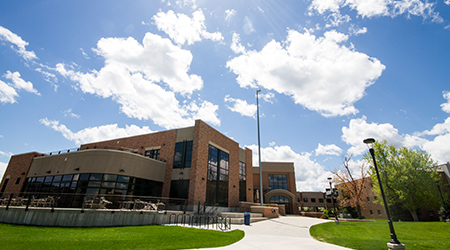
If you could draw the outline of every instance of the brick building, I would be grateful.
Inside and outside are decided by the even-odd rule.
[[[263,200],[265,204],[280,204],[285,205],[286,214],[299,214],[298,203],[296,195],[296,187],[294,163],[290,162],[262,162],[262,178],[264,198]],[[253,178],[254,194],[253,192],[255,202],[259,202],[260,179],[259,174],[259,167],[253,167]]]
[[[213,205],[238,208],[240,201],[253,202],[253,188],[252,151],[247,148],[241,149],[238,143],[219,132],[200,120],[196,120],[194,126],[111,140],[85,144],[81,145],[79,149],[74,152],[59,152],[55,154],[45,154],[37,152],[26,153],[12,156],[0,185],[1,194],[22,192],[71,193],[94,195],[110,194],[127,195],[155,196],[187,199],[190,206],[200,205]]]
[[[331,210],[333,207],[333,202],[331,198],[327,196],[325,192],[315,191],[304,191],[300,192],[297,192],[297,196],[300,208],[300,212],[306,210],[306,208],[310,209],[313,212],[319,212],[325,210],[323,209]],[[338,206],[337,202],[335,205]]]

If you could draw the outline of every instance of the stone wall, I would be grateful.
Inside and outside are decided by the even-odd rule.
[[[27,211],[23,208],[18,208],[10,207],[7,211],[5,207],[0,207],[0,223],[24,225],[43,226],[74,227],[101,227],[124,226],[157,225],[166,223],[168,215],[159,213],[155,211],[122,211],[100,210],[95,210],[85,209],[83,213],[80,209],[56,209],[52,212],[51,208],[31,208]]]

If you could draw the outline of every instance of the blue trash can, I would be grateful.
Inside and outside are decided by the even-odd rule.
[[[244,224],[246,225],[250,225],[250,212],[244,212]]]

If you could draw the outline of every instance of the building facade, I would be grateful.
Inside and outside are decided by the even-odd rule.
[[[252,151],[247,148],[240,148],[238,143],[224,135],[200,120],[196,120],[194,126],[190,127],[98,142],[84,144],[74,152],[59,152],[55,154],[45,154],[34,152],[12,156],[0,185],[2,194],[24,192],[61,193],[72,193],[92,195],[114,194],[121,195],[156,196],[186,199],[189,205],[194,206],[198,204],[228,207],[239,207],[239,201],[253,202],[253,190]]]
[[[304,191],[300,192],[297,192],[297,198],[299,203],[300,211],[305,211],[307,210],[313,212],[320,212],[326,209],[326,210],[330,210],[333,206],[333,202],[331,198],[326,196],[326,192],[310,191]],[[338,206],[338,203],[334,205]]]
[[[263,200],[265,204],[278,204],[285,205],[286,214],[299,214],[298,203],[296,195],[296,187],[294,163],[290,162],[261,162],[262,168]],[[259,198],[260,186],[259,167],[253,167],[253,181],[254,193],[253,193],[255,202],[260,202]]]

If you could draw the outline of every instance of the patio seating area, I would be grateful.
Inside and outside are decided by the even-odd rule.
[[[50,194],[16,193],[6,195],[0,198],[0,206],[11,207],[25,207],[27,210],[32,207],[37,208],[77,208],[83,210],[88,209],[95,210],[148,211],[152,211],[163,212],[167,209],[172,206],[175,208],[182,209],[186,207],[186,200],[156,197],[144,196],[104,195],[92,195],[70,194]]]

